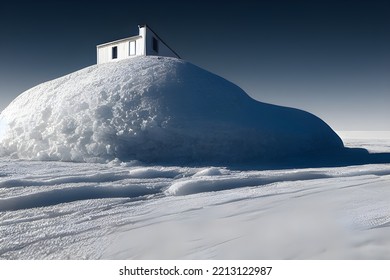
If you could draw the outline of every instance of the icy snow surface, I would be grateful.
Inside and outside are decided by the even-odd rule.
[[[136,161],[122,162],[118,160],[103,164],[95,163],[47,162],[18,160],[2,157],[0,161],[0,259],[271,259],[390,259],[390,164],[376,164],[340,167],[273,170],[242,170],[219,166],[192,167],[157,165],[146,165]],[[363,147],[368,142],[378,150],[390,152],[390,138],[387,142],[365,139],[359,143],[355,137],[352,141],[355,146]]]
[[[308,113],[295,109],[282,107],[258,102],[252,99],[238,87],[222,78],[184,61],[173,58],[151,57],[139,57],[118,62],[95,65],[51,81],[39,85],[23,93],[10,104],[0,115],[0,127],[8,127],[0,136],[0,154],[22,159],[74,161],[81,162],[105,162],[118,158],[123,161],[136,160],[147,162],[168,162],[172,163],[195,162],[232,162],[256,160],[266,161],[280,157],[306,154],[321,151],[342,149],[342,141],[323,121]]]
[[[0,255],[1,259],[249,259],[390,258],[390,164],[373,164],[339,167],[287,169],[267,169],[264,165],[247,164],[252,160],[263,163],[286,156],[299,156],[341,149],[343,145],[340,139],[323,121],[308,113],[254,101],[236,86],[221,78],[184,61],[170,58],[145,57],[93,66],[37,86],[20,95],[0,114]],[[389,151],[389,139],[381,141],[355,138],[345,142],[355,147],[375,147],[375,151]],[[360,164],[372,158],[379,162],[386,162],[386,155],[370,157],[360,151]],[[353,154],[346,152],[339,159]]]

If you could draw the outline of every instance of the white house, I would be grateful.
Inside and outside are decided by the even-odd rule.
[[[178,54],[173,50],[153,31],[146,25],[139,25],[139,35],[102,44],[97,45],[97,64],[105,63],[138,56],[142,56],[151,55],[173,57],[180,58]]]

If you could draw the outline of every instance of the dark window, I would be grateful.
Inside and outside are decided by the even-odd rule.
[[[117,46],[113,47],[112,48],[112,59],[117,59],[118,55],[118,53]]]
[[[155,52],[158,53],[158,41],[154,36],[152,42],[152,47]]]

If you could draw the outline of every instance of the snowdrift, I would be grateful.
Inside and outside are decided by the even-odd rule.
[[[315,116],[304,111],[257,102],[251,98],[239,87],[220,77],[182,60],[173,58],[151,57],[139,57],[116,62],[92,66],[51,81],[39,85],[23,93],[12,102],[0,115],[0,125],[3,129],[0,136],[0,154],[26,159],[89,162],[106,162],[117,158],[123,161],[136,160],[147,162],[224,162],[228,163],[243,162],[262,162],[284,158],[343,150],[343,143],[327,124]]]

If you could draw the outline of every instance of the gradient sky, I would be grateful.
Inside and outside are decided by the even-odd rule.
[[[139,34],[137,24],[147,23],[184,59],[215,73],[237,84],[258,101],[304,109],[320,117],[336,130],[390,130],[390,4],[383,0],[330,0],[284,1],[280,0],[200,1],[73,1],[19,1],[0,2],[0,110],[4,109],[17,95],[29,88],[40,83],[69,73],[96,63],[96,44]]]

